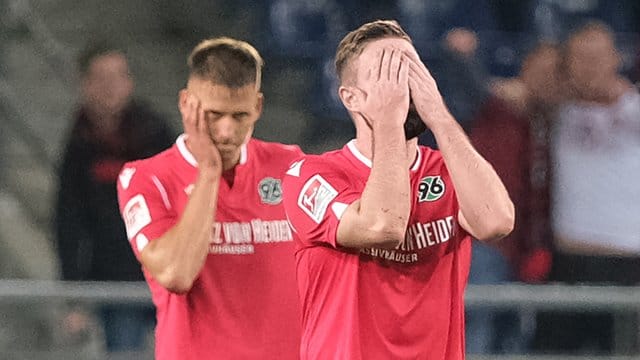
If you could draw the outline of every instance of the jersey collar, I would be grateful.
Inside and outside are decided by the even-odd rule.
[[[359,161],[369,168],[373,167],[371,159],[369,159],[358,150],[355,144],[357,139],[353,139],[347,143],[347,147],[354,157]],[[422,161],[422,153],[418,147],[416,147],[417,155],[415,160],[411,168],[411,171],[417,171],[419,168]]]
[[[186,141],[187,135],[182,133],[176,140],[176,144],[179,151],[184,160],[194,167],[198,166],[195,158],[186,145]],[[247,162],[247,144],[242,144],[239,164],[242,165]]]

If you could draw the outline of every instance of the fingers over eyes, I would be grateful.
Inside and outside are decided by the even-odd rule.
[[[389,49],[383,49],[380,56],[380,65],[378,71],[378,80],[383,80],[388,78],[388,68],[389,64],[390,56],[391,55]]]
[[[407,83],[409,75],[409,66],[408,62],[404,57],[400,57],[400,62],[397,74],[397,81],[402,84]]]
[[[402,52],[399,50],[393,50],[391,59],[390,63],[389,74],[389,80],[391,81],[398,82],[400,79],[400,72],[402,64]]]

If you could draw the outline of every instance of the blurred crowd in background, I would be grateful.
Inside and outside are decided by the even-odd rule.
[[[258,137],[299,143],[309,153],[328,150],[353,136],[352,126],[338,98],[332,61],[337,43],[346,32],[374,18],[397,19],[410,36],[434,76],[449,107],[481,154],[491,162],[505,183],[518,210],[514,234],[496,246],[474,244],[470,284],[496,284],[505,282],[632,285],[640,283],[640,190],[640,96],[634,83],[640,82],[640,2],[636,0],[321,0],[219,1],[187,0],[179,2],[157,1],[153,5],[123,2],[114,10],[96,1],[96,11],[111,14],[104,18],[129,17],[129,11],[152,18],[155,25],[140,28],[100,27],[74,19],[79,24],[71,40],[59,35],[55,40],[25,34],[47,25],[47,18],[65,15],[34,0],[27,12],[20,2],[0,1],[4,14],[0,37],[1,117],[20,134],[31,134],[47,144],[43,150],[53,158],[49,201],[39,227],[51,243],[31,245],[50,250],[54,271],[44,275],[6,271],[0,276],[123,281],[143,280],[140,269],[131,251],[118,212],[115,190],[118,172],[124,162],[151,155],[171,145],[179,131],[175,96],[182,85],[178,80],[157,86],[158,79],[184,79],[187,50],[205,36],[233,35],[254,43],[265,59],[265,116],[258,126]],[[538,353],[607,354],[614,351],[613,314],[476,310],[467,312],[467,345],[469,353]],[[12,66],[33,56],[50,60],[77,90],[68,92],[76,103],[65,111],[68,116],[53,123],[45,105],[39,109],[42,119],[21,117],[7,109],[12,90],[20,95],[21,87],[12,83]],[[112,307],[89,311],[69,303],[56,318],[68,335],[66,340],[53,339],[49,342],[81,341],[93,318],[101,326],[106,348],[115,351],[138,349],[147,346],[144,337],[154,325],[150,308]],[[149,47],[178,58],[174,62],[134,55],[127,48],[134,42],[137,49]],[[30,36],[43,44],[39,54],[18,53],[20,40]],[[57,58],[51,44],[67,42],[73,50],[67,57]],[[631,351],[639,351],[640,325],[637,314],[627,317],[637,332]],[[17,346],[10,331],[0,330],[0,348]],[[34,344],[48,343],[32,328],[24,330],[23,343],[32,335]],[[13,248],[11,242],[20,241],[3,227],[2,248]],[[26,180],[2,174],[3,190]],[[10,149],[12,133],[2,131],[2,149]],[[420,138],[421,144],[438,147],[428,131]],[[11,151],[6,150],[1,163],[11,170]],[[42,86],[32,80],[19,97],[30,97],[29,87]],[[34,99],[15,103],[24,108],[37,103]],[[28,209],[33,196],[28,195],[20,199]],[[42,23],[22,23],[28,14]],[[78,1],[63,1],[69,7],[80,6]]]

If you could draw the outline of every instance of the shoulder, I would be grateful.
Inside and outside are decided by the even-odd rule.
[[[263,154],[271,156],[282,156],[288,159],[293,159],[305,155],[301,149],[298,145],[294,145],[284,144],[276,142],[270,142],[257,139],[254,138],[249,141],[249,146],[253,148],[255,152],[259,154]]]
[[[247,151],[249,159],[252,159],[253,164],[263,169],[269,169],[273,172],[281,173],[288,169],[292,162],[304,155],[304,154],[298,145],[288,145],[275,142],[269,142],[256,139],[251,139],[247,146]]]
[[[341,159],[338,152],[331,152],[318,155],[305,155],[298,158],[290,165],[283,180],[283,186],[296,194],[300,189],[317,188],[327,189],[334,193],[335,189],[348,187],[351,183],[349,172],[344,170],[345,159]]]
[[[298,157],[291,163],[292,167],[295,165],[299,168],[301,173],[311,174],[318,173],[339,172],[343,172],[341,167],[345,164],[345,160],[339,150],[318,154],[304,154]]]
[[[126,162],[120,171],[118,183],[118,189],[127,190],[133,184],[138,185],[134,187],[142,186],[152,181],[154,177],[158,179],[166,178],[169,174],[170,164],[177,162],[175,146],[170,148],[155,155],[144,159]]]

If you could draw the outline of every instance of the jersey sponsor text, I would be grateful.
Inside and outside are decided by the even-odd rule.
[[[293,240],[291,231],[286,220],[268,220],[254,219],[249,222],[215,222],[213,228],[210,249],[210,253],[215,254],[251,254],[255,252],[254,245],[261,244],[285,242],[289,242]]]
[[[389,249],[367,248],[361,250],[361,253],[374,257],[400,263],[410,263],[417,262],[419,258],[417,251],[423,249],[447,242],[453,237],[454,222],[455,220],[453,216],[447,216],[447,217],[424,223],[416,223],[408,227],[405,238],[405,241],[400,244],[394,249]]]

